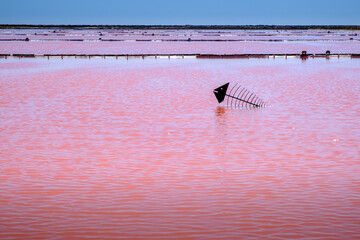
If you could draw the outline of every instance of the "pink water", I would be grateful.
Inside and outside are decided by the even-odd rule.
[[[360,239],[360,96],[360,60],[347,58],[311,59],[303,61],[297,58],[212,60],[194,59],[37,59],[0,59],[0,238],[5,239],[75,239],[87,238],[164,239]],[[267,101],[269,107],[250,110],[229,108],[218,105],[211,90],[227,82],[238,82]]]
[[[0,54],[105,54],[222,54],[298,54],[304,51],[313,54],[323,54],[327,51],[336,54],[343,54],[360,53],[360,31],[330,30],[244,30],[164,30],[136,29],[24,29],[0,29]],[[24,42],[27,37],[30,42]]]
[[[263,41],[267,40],[284,41],[286,40],[293,41],[349,41],[351,37],[354,41],[360,41],[360,31],[356,30],[328,30],[324,29],[312,30],[266,30],[262,29],[254,30],[237,30],[225,29],[221,30],[211,29],[206,30],[194,29],[105,29],[63,29],[55,28],[53,29],[0,29],[0,41],[9,40],[25,40],[26,36],[31,41],[78,40],[92,41],[101,39],[102,40],[122,41],[131,40],[149,41],[154,40],[168,41],[179,40],[183,41],[188,39],[206,41]]]
[[[343,54],[360,53],[360,41],[356,42],[295,42],[205,42],[68,42],[64,41],[56,42],[10,42],[0,42],[0,54],[38,54],[36,55],[48,54],[137,54],[226,54],[299,54],[304,50],[312,54],[323,54],[329,49],[331,53],[338,54]]]

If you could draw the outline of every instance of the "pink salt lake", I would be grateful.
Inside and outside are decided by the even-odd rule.
[[[188,29],[184,30],[178,29],[162,30],[156,29],[34,29],[0,29],[0,54],[34,54],[38,55],[49,54],[125,54],[133,55],[138,54],[253,54],[298,54],[304,50],[312,54],[323,54],[328,50],[334,54],[343,54],[360,53],[360,31],[346,30],[234,30],[195,30]],[[30,41],[25,41],[26,37]]]
[[[297,58],[211,60],[207,59],[118,59],[112,58],[72,59],[23,59],[7,58],[0,61],[0,239],[63,239],[84,238],[107,239],[113,238],[136,239],[285,239],[293,238],[312,239],[360,239],[360,96],[360,60],[347,58],[325,58],[301,60]],[[218,105],[211,90],[229,81],[241,84],[267,101],[269,107],[253,109],[236,109]]]

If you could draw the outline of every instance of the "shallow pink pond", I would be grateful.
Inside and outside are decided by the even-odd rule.
[[[54,28],[52,29],[0,29],[0,41],[9,40],[24,40],[28,38],[32,41],[39,41],[86,40],[111,40],[115,41],[132,40],[139,40],[143,41],[156,40],[187,40],[190,38],[191,40],[214,41],[229,41],[262,41],[266,40],[271,41],[282,41],[286,40],[293,41],[349,41],[351,37],[355,41],[360,41],[360,31],[356,30],[335,30],[319,29],[308,30],[304,29],[292,30],[271,30],[261,29],[255,30],[233,29],[182,29],[66,29]]]
[[[5,41],[0,43],[0,54],[35,54],[39,55],[48,54],[135,54],[250,54],[299,54],[304,50],[311,54],[323,54],[328,50],[334,54],[343,54],[360,53],[360,41],[354,42],[349,41],[329,42],[307,42],[303,41],[293,42],[256,42],[252,41],[248,42],[160,42],[68,42],[64,41],[40,42],[27,42]]]
[[[360,239],[360,152],[359,148],[360,132],[360,60],[347,58],[311,59],[304,61],[297,58],[212,60],[198,59],[54,59],[11,59],[0,59],[0,238],[36,239],[93,237],[99,239],[115,238],[182,239],[287,239],[291,238],[314,239]],[[241,84],[264,99],[270,107],[254,109],[236,109],[218,105],[211,90],[229,81]]]
[[[313,54],[323,54],[328,50],[334,54],[343,54],[360,53],[360,31],[332,30],[228,30],[178,30],[134,29],[0,29],[0,54],[106,54],[226,54],[299,54],[303,51]],[[26,37],[30,40],[25,42]]]

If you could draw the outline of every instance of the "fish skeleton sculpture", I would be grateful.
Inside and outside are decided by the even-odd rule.
[[[240,103],[242,108],[243,107],[265,107],[266,105],[264,101],[243,87],[242,88],[240,84],[235,84],[227,94],[227,91],[230,83],[229,82],[219,87],[214,89],[213,91],[219,103],[223,102],[226,97],[227,99],[227,106],[231,106],[240,107]],[[229,101],[231,101],[230,103],[229,105]],[[235,91],[233,90],[236,89]]]

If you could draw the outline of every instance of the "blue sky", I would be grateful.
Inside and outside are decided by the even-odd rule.
[[[61,0],[0,0],[0,24],[84,24],[147,25],[181,25],[185,24],[200,25],[256,25],[260,24],[271,25],[275,24],[282,25],[360,25],[360,0],[236,0],[149,0]]]

